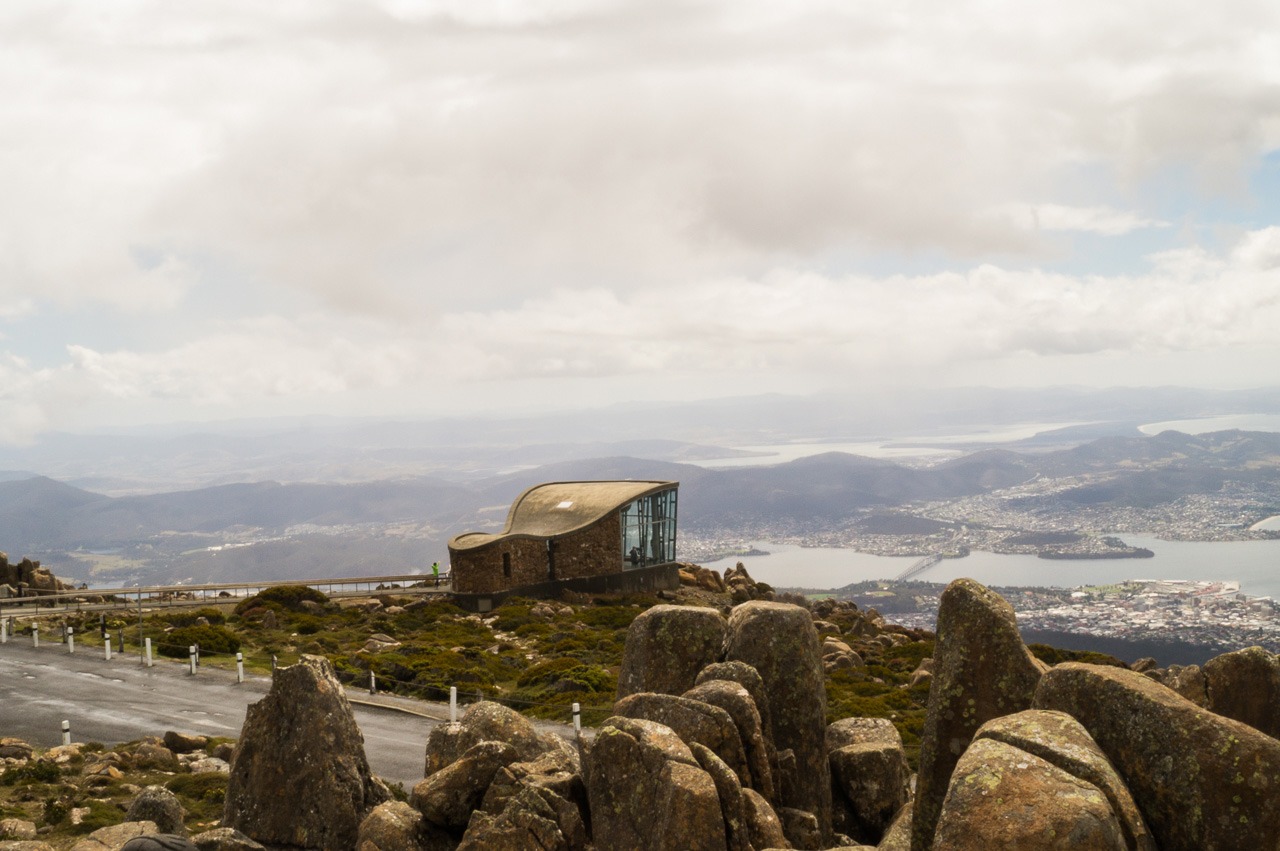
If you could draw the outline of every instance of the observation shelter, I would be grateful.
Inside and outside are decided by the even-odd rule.
[[[578,481],[539,484],[524,491],[511,506],[503,529],[500,533],[464,532],[448,542],[454,593],[460,596],[499,597],[516,590],[524,596],[551,596],[566,588],[581,591],[651,591],[679,586],[676,558],[678,481]],[[473,608],[485,612],[497,600],[476,599]]]

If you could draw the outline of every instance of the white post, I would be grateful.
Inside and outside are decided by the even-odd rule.
[[[39,646],[39,633],[38,624],[34,623],[33,622],[32,629],[33,647],[38,648]]]
[[[8,642],[7,622],[4,618],[0,617],[0,645]]]
[[[190,645],[189,648],[190,670],[190,674],[194,676],[196,672],[197,663],[196,658],[196,650],[195,645]]]
[[[70,725],[69,720],[62,720],[62,745],[70,745],[71,743]]]
[[[576,735],[580,736],[581,732],[581,724],[580,705],[577,701],[572,704],[572,714],[574,730]]]
[[[112,647],[109,634],[104,644],[104,655],[105,661],[110,662],[112,657]]]
[[[67,627],[67,637],[68,653],[74,653],[74,628],[70,627]]]
[[[457,723],[457,690],[456,686],[451,686],[450,691],[450,723],[452,724]]]
[[[369,695],[376,695],[377,693],[376,680],[374,671],[370,670],[369,675]]]
[[[146,667],[153,667],[152,653],[151,638],[147,636],[144,640],[144,663]]]
[[[236,656],[237,674],[237,683],[243,683],[244,679],[243,652],[237,652]]]

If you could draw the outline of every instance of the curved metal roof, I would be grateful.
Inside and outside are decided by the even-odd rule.
[[[466,550],[475,549],[506,538],[521,537],[554,538],[586,527],[627,503],[640,497],[677,487],[679,482],[667,481],[580,481],[546,483],[534,486],[523,492],[512,505],[502,532],[497,534],[470,532],[459,534],[447,542],[450,550]]]

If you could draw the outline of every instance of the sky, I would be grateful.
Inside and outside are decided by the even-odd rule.
[[[0,442],[28,442],[47,432],[157,422],[316,414],[415,416],[585,407],[624,400],[677,400],[762,392],[857,392],[860,387],[1102,385],[1275,386],[1280,349],[1280,3],[1086,0],[1054,4],[972,0],[773,2],[750,0],[380,0],[84,0],[6,0],[0,7]]]

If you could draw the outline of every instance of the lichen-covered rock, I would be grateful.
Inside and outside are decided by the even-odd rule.
[[[153,785],[145,788],[134,797],[130,804],[124,819],[127,823],[147,821],[155,823],[159,832],[185,836],[188,832],[183,821],[185,813],[183,807],[173,792],[162,786]]]
[[[11,737],[0,737],[0,759],[30,759],[33,754],[33,750],[32,746],[23,740]]]
[[[925,724],[921,738],[920,765],[914,809],[912,849],[926,851],[933,846],[933,834],[954,766],[971,741],[975,731],[988,720],[1030,708],[1032,697],[1044,666],[1033,657],[1022,642],[1012,607],[999,595],[971,579],[958,579],[949,584],[940,597],[933,681],[930,690]]]
[[[599,851],[631,851],[636,848],[657,851],[726,851],[726,836],[715,781],[697,763],[688,746],[669,728],[647,720],[612,717],[601,726],[586,760],[588,793],[592,818],[592,838]]]
[[[587,832],[578,807],[545,787],[523,786],[518,793],[507,799],[501,812],[495,816],[482,811],[473,815],[457,851],[525,851],[532,848],[541,851],[580,851],[588,846]]]
[[[727,627],[725,620],[716,609],[658,604],[635,617],[628,630],[618,682],[617,698],[621,699],[631,694],[648,692],[680,695],[695,685],[695,679],[704,666],[722,660]]]
[[[43,841],[29,840],[14,840],[8,841],[0,840],[0,851],[57,851],[53,846]]]
[[[154,834],[158,832],[153,822],[125,822],[120,824],[97,829],[70,847],[72,851],[118,851],[130,840],[136,837]]]
[[[873,844],[879,842],[896,814],[910,798],[909,782],[911,772],[901,744],[880,742],[863,742],[842,746],[829,754],[835,791],[839,793],[840,804],[832,807],[837,816],[834,829],[859,842]]]
[[[914,801],[907,803],[894,818],[892,823],[877,847],[878,851],[910,851],[912,839],[912,828]]]
[[[1207,682],[1202,669],[1197,665],[1182,666],[1178,665],[1170,665],[1161,679],[1162,683],[1187,699],[1199,706],[1208,708]]]
[[[1280,663],[1276,656],[1261,647],[1256,646],[1220,655],[1206,662],[1203,668],[1208,710],[1244,723],[1274,738],[1280,737]]]
[[[710,775],[716,787],[725,828],[727,851],[753,851],[750,844],[750,830],[746,820],[742,794],[743,788],[737,776],[728,765],[706,746],[696,743],[691,743],[690,748],[700,767]]]
[[[816,816],[811,812],[789,807],[780,807],[776,811],[784,833],[791,846],[804,851],[814,851],[826,847],[827,843],[823,836]]]
[[[571,758],[564,751],[548,751],[532,761],[512,763],[499,769],[490,783],[480,807],[482,811],[495,816],[502,814],[508,800],[516,795],[528,785],[548,789],[559,797],[576,805],[583,811],[583,818],[586,818],[586,791],[576,758]]]
[[[0,841],[17,841],[36,840],[37,830],[35,823],[23,819],[13,818],[0,819]]]
[[[744,817],[747,823],[749,838],[754,849],[789,848],[790,844],[785,837],[780,820],[773,808],[759,793],[751,789],[742,789]]]
[[[746,688],[736,682],[724,680],[711,680],[699,684],[685,693],[684,697],[723,709],[732,719],[737,729],[745,754],[749,775],[748,787],[756,789],[769,800],[774,800],[776,796],[773,774],[773,764],[777,757],[772,755],[756,703]]]
[[[269,694],[247,708],[246,720],[233,757],[227,789],[223,823],[266,845],[290,845],[303,848],[348,851],[355,846],[359,824],[371,809],[389,798],[385,788],[371,773],[364,751],[362,734],[356,724],[349,703],[326,658],[304,655],[297,664],[276,670]]]
[[[834,721],[826,727],[825,744],[828,753],[849,745],[873,743],[903,748],[903,741],[900,733],[888,718],[860,717],[850,717]]]
[[[1022,851],[1122,851],[1126,848],[1121,827],[1105,795],[1096,787],[1031,754],[991,738],[973,741],[955,767],[937,825],[935,847],[956,851],[987,851],[993,848],[1007,848]]]
[[[668,694],[636,693],[616,702],[613,711],[616,716],[650,720],[670,728],[687,744],[699,743],[711,749],[735,771],[742,785],[751,786],[751,776],[743,744],[736,725],[727,710],[693,699]]]
[[[727,660],[744,662],[755,668],[763,681],[771,718],[775,748],[793,750],[796,767],[793,782],[782,784],[780,800],[786,806],[810,812],[815,816],[824,842],[831,836],[831,781],[825,745],[826,711],[825,678],[817,635],[810,612],[798,606],[764,601],[752,601],[736,607],[730,616],[726,655]]]
[[[175,754],[186,754],[198,751],[204,751],[208,744],[209,740],[207,736],[192,734],[186,734],[175,731],[167,731],[164,735],[162,740],[165,747]]]
[[[1124,834],[1126,847],[1138,851],[1155,851],[1154,841],[1129,790],[1106,756],[1077,720],[1062,712],[1034,709],[988,721],[975,733],[975,740],[990,739],[1004,743],[1045,760],[1061,770],[1098,788],[1107,798]]]
[[[239,831],[232,828],[222,827],[203,832],[191,837],[190,842],[201,851],[266,851],[265,847]]]
[[[466,827],[473,811],[478,807],[499,769],[519,760],[519,752],[506,742],[484,741],[472,747],[458,759],[416,784],[409,801],[430,823],[447,829],[459,831]]]
[[[372,810],[360,824],[357,839],[356,851],[415,851],[421,847],[419,838],[423,825],[423,815],[409,804],[399,801],[391,801],[381,804]]]
[[[552,736],[541,736],[529,720],[513,709],[491,701],[481,701],[470,705],[457,724],[442,724],[432,729],[428,736],[424,777],[428,777],[455,761],[471,748],[483,741],[502,742],[514,747],[521,760],[531,760],[557,745]]]
[[[1036,692],[1035,707],[1063,711],[1076,718],[1105,753],[1127,785],[1161,851],[1217,851],[1276,848],[1280,830],[1280,808],[1274,805],[1280,790],[1280,742],[1242,723],[1208,712],[1140,674],[1115,668],[1064,662],[1045,674]]]

